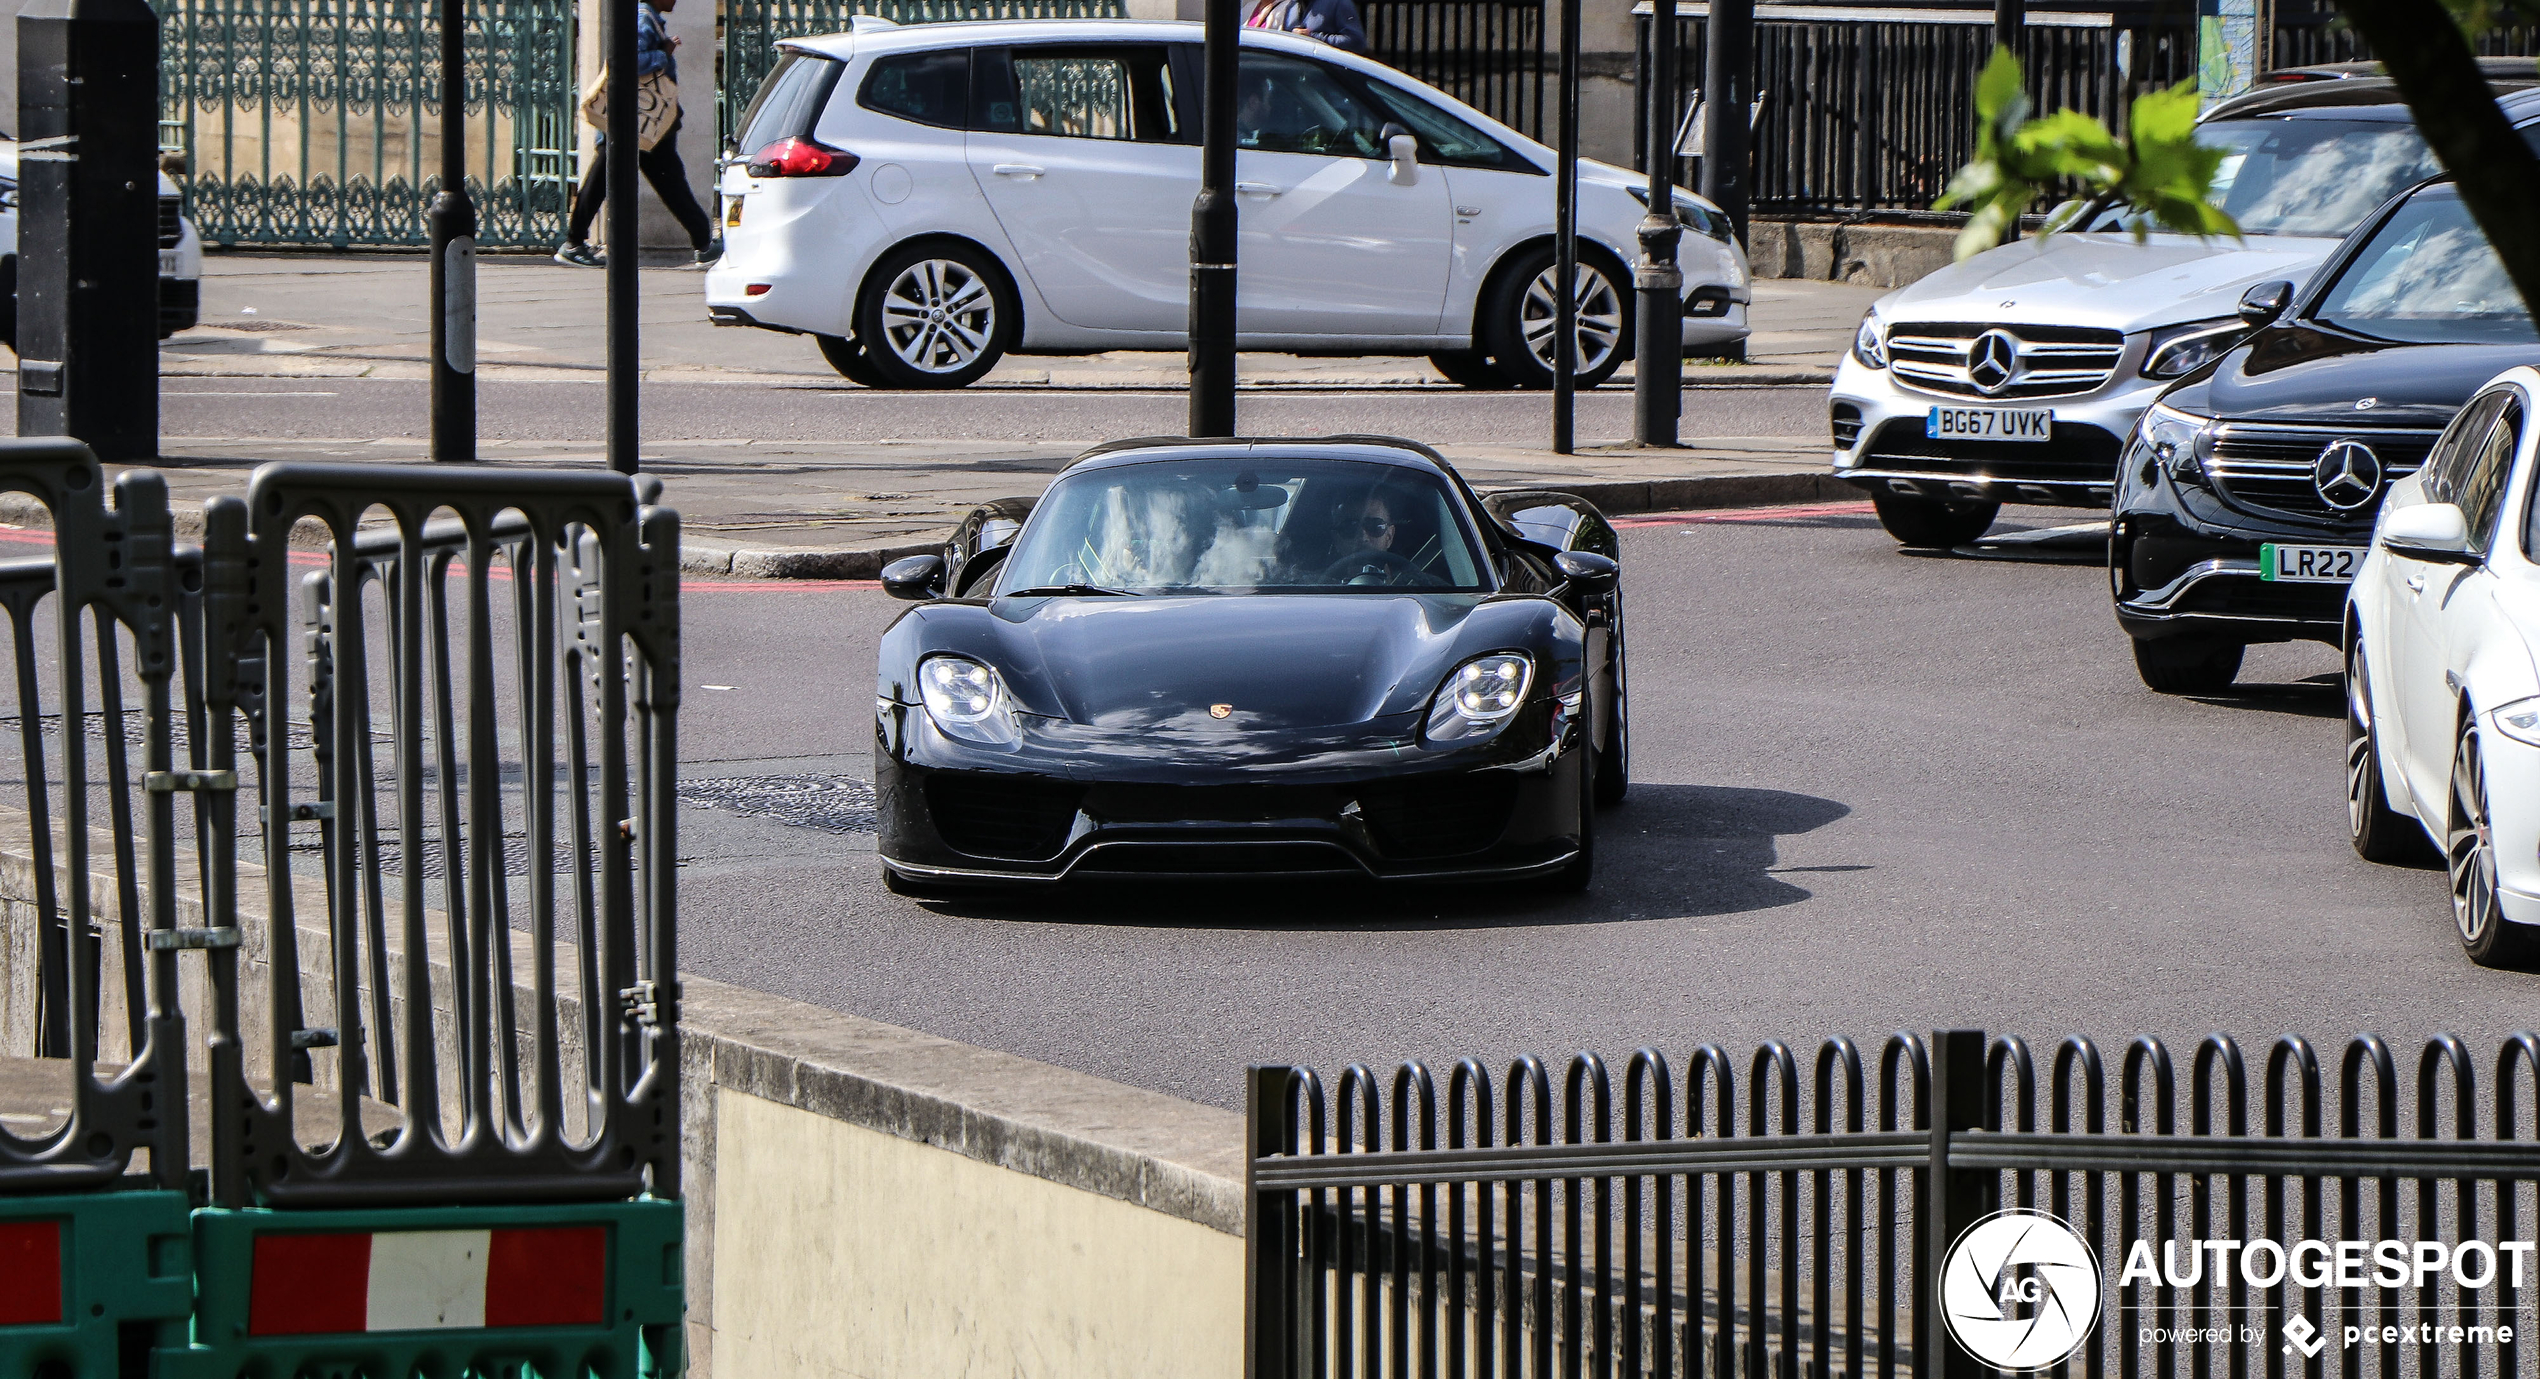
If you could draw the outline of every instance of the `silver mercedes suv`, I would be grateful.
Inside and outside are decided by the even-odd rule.
[[[1870,492],[1886,530],[1906,546],[1947,548],[1980,537],[2006,502],[2085,507],[2109,505],[2119,454],[2137,419],[2164,388],[2219,357],[2246,333],[2239,298],[2256,283],[2305,281],[2348,233],[2393,196],[2440,170],[2392,84],[2378,78],[2265,87],[2220,104],[2200,123],[2199,139],[2230,151],[2216,178],[2216,196],[2246,233],[2243,241],[2155,233],[2139,244],[2111,212],[2090,219],[2082,231],[2002,245],[1880,299],[1865,317],[1830,392],[1833,474]],[[2540,112],[2540,77],[2494,82],[2508,117],[2530,137]]]

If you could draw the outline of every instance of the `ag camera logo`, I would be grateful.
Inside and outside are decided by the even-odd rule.
[[[2101,1278],[2096,1254],[2064,1221],[2048,1213],[2014,1208],[1985,1217],[1960,1236],[1945,1258],[1940,1284],[1942,1317],[1953,1339],[1974,1358],[2005,1371],[2031,1371],[2055,1366],[2078,1351],[2089,1337],[2101,1308]]]

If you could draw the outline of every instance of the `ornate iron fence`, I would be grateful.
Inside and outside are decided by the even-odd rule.
[[[2092,1313],[2070,1351],[2008,1366],[2072,1375],[2518,1374],[2533,1313],[2530,1239],[2540,1151],[2540,1035],[2511,1035],[2486,1065],[2460,1039],[2437,1035],[2412,1060],[2368,1034],[2330,1058],[2298,1036],[2278,1040],[2254,1061],[2227,1035],[2205,1038],[2180,1065],[2157,1039],[2137,1039],[2112,1060],[2086,1039],[2066,1039],[2041,1062],[2019,1038],[1895,1034],[1875,1053],[1837,1037],[1807,1055],[1774,1041],[1739,1059],[1717,1045],[1696,1049],[1680,1074],[1657,1050],[1635,1052],[1617,1077],[1591,1053],[1560,1069],[1519,1058],[1501,1085],[1469,1058],[1438,1079],[1422,1064],[1348,1068],[1329,1089],[1310,1068],[1255,1067],[1249,1085],[1247,1372],[1256,1379],[1344,1376],[1951,1376],[1980,1373],[1946,1336],[2002,1299],[1997,1282],[2038,1276],[2013,1257],[1984,1263],[1976,1298],[1936,1286],[1968,1230],[2003,1208],[2053,1214],[2098,1262],[2085,1290],[2056,1284],[2052,1301]]]
[[[431,0],[156,0],[162,18],[162,135],[188,154],[187,208],[207,242],[223,245],[420,245],[427,242],[425,211],[438,190],[438,26]],[[560,238],[573,187],[576,132],[575,21],[572,0],[468,0],[470,179],[483,245],[548,245]]]
[[[1127,18],[1124,0],[726,0],[723,9],[721,48],[718,58],[719,106],[718,143],[732,139],[739,120],[775,62],[777,43],[783,39],[835,33],[847,30],[856,16],[869,15],[904,24],[969,20]]]

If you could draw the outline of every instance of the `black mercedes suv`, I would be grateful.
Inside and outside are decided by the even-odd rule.
[[[2448,179],[2435,179],[2400,195],[2363,222],[2302,290],[2284,282],[2255,285],[2240,306],[2256,331],[2209,366],[2166,391],[2136,425],[2120,463],[2111,530],[2111,579],[2116,611],[2146,686],[2165,693],[2211,693],[2233,683],[2247,644],[2302,639],[2339,643],[2347,586],[2368,547],[2375,515],[2389,482],[2420,467],[2445,425],[2478,388],[2510,366],[2540,362],[2540,336],[2527,309]]]

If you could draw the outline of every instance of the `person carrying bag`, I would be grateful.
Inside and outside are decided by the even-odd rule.
[[[678,149],[677,135],[683,121],[677,90],[676,38],[669,36],[661,14],[675,9],[678,0],[645,0],[637,6],[636,119],[639,169],[689,236],[699,265],[710,264],[721,255],[711,218],[693,195]],[[580,103],[583,120],[604,132],[571,206],[567,237],[554,256],[557,263],[599,268],[606,260],[587,245],[587,237],[607,194],[607,74],[605,70]]]

